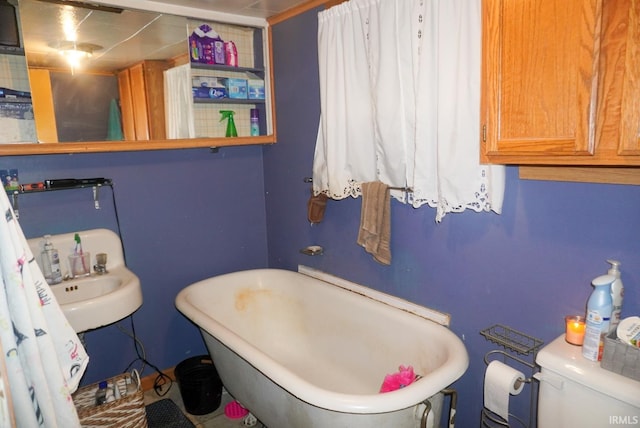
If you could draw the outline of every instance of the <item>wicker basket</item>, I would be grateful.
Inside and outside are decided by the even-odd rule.
[[[116,385],[120,392],[121,398],[97,406],[95,396],[99,382],[79,389],[73,395],[75,405],[82,427],[87,428],[96,427],[139,428],[148,428],[144,401],[144,395],[138,374],[134,369],[133,375],[126,373],[108,379],[107,382],[111,385]],[[126,380],[131,376],[134,382],[137,386],[135,393],[126,394]]]
[[[624,343],[618,339],[614,330],[605,337],[603,357],[601,363],[601,367],[605,369],[622,375],[629,378],[640,381],[640,349]]]

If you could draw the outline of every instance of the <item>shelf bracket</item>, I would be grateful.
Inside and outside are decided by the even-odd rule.
[[[19,192],[18,191],[14,191],[12,195],[12,206],[15,216],[16,219],[19,219],[19,213],[18,200],[18,196]]]
[[[94,206],[96,210],[99,210],[100,208],[99,195],[99,187],[101,187],[101,185],[96,185],[94,186],[93,187],[93,192]]]

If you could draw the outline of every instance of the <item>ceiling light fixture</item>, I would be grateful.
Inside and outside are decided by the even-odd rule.
[[[81,61],[92,56],[94,51],[102,49],[102,46],[88,43],[81,43],[73,41],[62,41],[50,46],[59,52],[65,59],[71,68],[72,73],[81,65]]]

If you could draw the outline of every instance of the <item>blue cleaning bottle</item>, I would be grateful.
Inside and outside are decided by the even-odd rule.
[[[609,331],[610,320],[613,310],[613,301],[611,295],[611,285],[617,278],[611,275],[603,275],[593,279],[592,284],[595,288],[588,300],[587,304],[586,327],[582,353],[585,358],[591,361],[601,361],[604,345],[604,338]]]

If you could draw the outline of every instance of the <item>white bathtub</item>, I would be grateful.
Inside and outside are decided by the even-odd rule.
[[[250,270],[213,277],[186,287],[176,298],[176,307],[201,329],[205,342],[226,389],[269,428],[333,428],[382,427],[395,428],[419,426],[424,407],[421,403],[430,397],[434,408],[430,419],[438,421],[443,401],[441,391],[460,377],[468,368],[468,356],[464,345],[448,328],[418,314],[447,323],[448,316],[329,275],[301,266],[301,271],[324,278],[335,279],[337,285],[297,272],[273,269]],[[397,371],[400,365],[411,365],[421,378],[407,387],[393,392],[378,393],[385,375]]]

